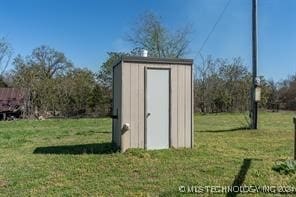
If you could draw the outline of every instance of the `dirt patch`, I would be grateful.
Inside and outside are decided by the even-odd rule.
[[[8,182],[4,180],[1,180],[0,178],[0,188],[8,186]]]

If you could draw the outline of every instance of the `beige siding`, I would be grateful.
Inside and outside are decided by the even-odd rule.
[[[130,130],[121,135],[122,142],[121,146],[123,152],[128,148],[144,148],[144,142],[145,138],[144,133],[145,118],[144,111],[145,105],[144,101],[145,95],[145,67],[166,68],[171,68],[171,119],[170,121],[171,125],[170,129],[171,135],[170,140],[171,146],[175,148],[182,147],[191,147],[192,135],[191,125],[192,121],[191,96],[192,87],[191,74],[191,66],[185,65],[150,64],[140,63],[131,63],[125,62],[122,66],[122,115],[121,128],[125,122],[130,124]]]
[[[131,68],[130,64],[128,64],[124,63],[122,66],[122,118],[121,127],[126,123],[132,124],[130,123],[131,117],[131,72]],[[131,147],[131,131],[129,130],[122,133],[121,138],[122,139],[121,144],[121,150],[124,151],[129,148]]]
[[[185,90],[184,98],[185,96],[185,108],[184,106],[185,112],[185,147],[189,148],[190,146],[191,148],[191,83],[191,67],[185,66]]]
[[[171,65],[171,146],[175,148],[179,147],[178,146],[178,69],[177,71],[178,66],[176,65]]]
[[[138,110],[138,126],[139,148],[144,148],[145,144],[144,128],[145,122],[144,117],[145,119],[144,110],[145,106],[144,105],[145,96],[144,87],[144,81],[145,83],[144,76],[144,66],[140,66],[139,64],[138,75],[138,88],[139,92],[138,99],[139,97]]]
[[[131,76],[131,82],[130,86],[131,92],[130,90],[131,96],[130,94],[131,103],[130,107],[131,113],[131,117],[130,121],[131,127],[131,145],[129,145],[133,148],[139,147],[139,142],[138,144],[139,138],[139,94],[139,76],[138,69],[139,71],[139,66],[135,65],[136,66],[131,66],[131,72],[130,70]]]
[[[178,73],[178,80],[177,78],[178,84],[178,99],[177,103],[178,109],[177,108],[178,114],[177,112],[178,118],[178,147],[184,147],[185,145],[185,133],[186,135],[185,126],[185,116],[184,118],[185,112],[185,98],[184,100],[185,92],[185,75],[184,77],[185,72],[183,66],[179,66],[177,67]]]

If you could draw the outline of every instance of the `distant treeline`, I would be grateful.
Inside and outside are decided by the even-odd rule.
[[[69,60],[60,52],[45,46],[41,46],[33,50],[32,54],[25,58],[18,56],[13,60],[14,69],[7,73],[0,79],[0,86],[17,87],[24,88],[28,91],[28,96],[24,113],[25,117],[31,117],[42,116],[46,117],[53,116],[66,117],[81,116],[106,116],[110,114],[112,105],[112,65],[119,60],[122,55],[131,55],[133,54],[115,53],[108,53],[107,61],[102,64],[98,72],[96,73],[86,69],[75,68]],[[231,60],[223,59],[217,59],[207,56],[201,65],[196,66],[194,84],[194,90],[195,112],[209,113],[228,112],[243,112],[248,111],[250,104],[251,74],[240,58],[235,58]],[[289,110],[296,110],[296,74],[283,81],[276,83],[261,76],[262,92],[260,106],[263,109],[278,110],[278,109]]]
[[[241,58],[235,58],[230,61],[230,60],[218,58],[216,59],[209,56],[203,59],[202,64],[197,66],[195,76],[195,112],[209,113],[220,112],[237,112],[248,111],[250,107],[251,78],[251,74],[248,70],[246,66],[244,66]],[[287,110],[296,110],[296,74],[282,81],[276,83],[272,80],[267,80],[262,76],[260,77],[261,81],[261,100],[258,106],[263,109],[269,109],[275,111],[280,109]]]
[[[111,87],[99,82],[98,77],[100,73],[95,73],[87,69],[75,68],[71,62],[66,58],[64,54],[46,46],[42,46],[33,50],[32,54],[25,58],[18,56],[13,60],[14,69],[13,69],[5,75],[5,83],[9,86],[23,88],[27,90],[27,96],[24,114],[27,117],[35,117],[42,116],[46,117],[53,116],[61,116],[65,117],[80,116],[104,116],[109,113],[111,106]]]

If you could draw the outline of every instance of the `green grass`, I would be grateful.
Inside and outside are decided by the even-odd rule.
[[[296,187],[296,175],[282,175],[272,170],[273,165],[277,160],[286,159],[292,159],[293,151],[293,127],[292,118],[294,114],[290,112],[272,113],[262,112],[260,115],[259,130],[255,131],[243,129],[246,125],[245,115],[239,114],[196,115],[195,120],[195,145],[193,149],[184,149],[153,151],[130,150],[122,154],[111,149],[111,119],[94,119],[62,120],[0,122],[0,196],[81,196],[110,195],[118,196],[143,195],[161,195],[165,196],[182,195],[178,191],[179,185],[196,185],[205,186],[210,185],[227,186],[235,183],[260,186],[267,185],[287,185]],[[237,175],[240,179],[235,181]]]

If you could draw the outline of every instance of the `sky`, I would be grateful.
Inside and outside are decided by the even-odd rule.
[[[126,36],[136,21],[138,16],[147,11],[151,11],[160,16],[163,23],[169,30],[175,30],[187,24],[192,25],[192,32],[190,36],[190,45],[186,58],[193,58],[196,64],[200,63],[199,49],[227,4],[228,0],[106,0],[0,0],[0,37],[5,37],[14,49],[14,55],[20,54],[24,56],[30,55],[33,49],[42,45],[47,45],[61,51],[78,67],[85,67],[98,72],[99,66],[107,59],[107,52],[114,51],[127,52],[133,48],[126,40]],[[296,0],[258,0],[258,61],[258,75],[269,79],[280,80],[284,79],[289,75],[296,74],[296,28],[295,24],[296,18]],[[209,55],[219,58],[225,58],[242,57],[247,68],[251,71],[251,0],[231,0],[223,16],[201,52],[204,56]]]

